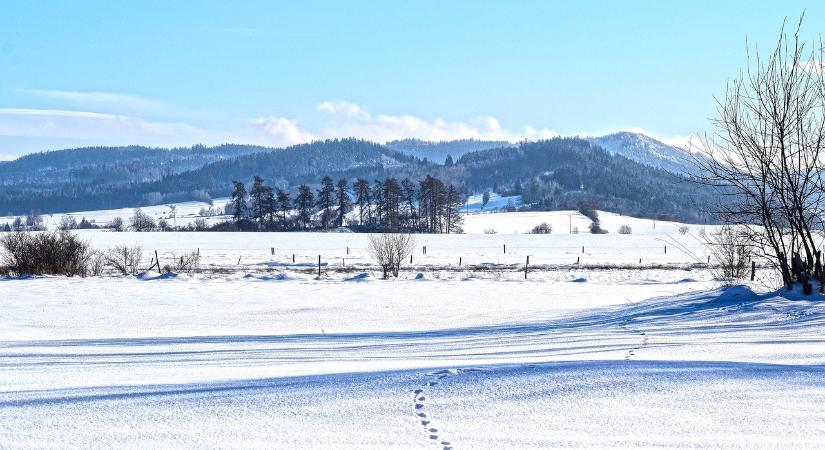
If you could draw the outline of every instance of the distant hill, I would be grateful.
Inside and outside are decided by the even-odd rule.
[[[255,174],[262,176],[269,185],[293,191],[301,182],[315,186],[324,175],[352,180],[359,176],[371,181],[388,177],[420,179],[429,174],[456,185],[466,194],[492,189],[500,195],[521,197],[524,207],[549,210],[575,208],[581,201],[589,202],[604,210],[639,216],[697,222],[706,220],[697,207],[713,195],[710,189],[690,183],[680,172],[662,167],[663,159],[641,151],[635,151],[636,160],[623,155],[632,151],[624,149],[609,151],[588,140],[573,138],[557,138],[543,141],[503,145],[499,142],[465,141],[421,145],[457,152],[453,164],[448,166],[410,153],[379,144],[357,139],[340,139],[314,142],[281,149],[247,146],[196,147],[185,149],[152,149],[140,147],[77,149],[31,155],[0,165],[0,214],[24,214],[33,209],[47,213],[122,208],[228,196],[234,179],[249,182]],[[628,142],[634,149],[637,140],[614,139],[607,143]],[[475,147],[480,150],[463,151]]]
[[[613,154],[586,140],[575,138],[557,138],[543,141],[523,143],[513,148],[493,149],[465,154],[456,164],[463,172],[466,189],[476,192],[496,185],[503,192],[522,196],[523,202],[536,208],[550,210],[575,208],[582,201],[589,202],[602,209],[629,215],[695,222],[707,220],[700,207],[714,197],[713,189],[693,183],[682,176],[662,169],[642,164],[618,154]]]
[[[426,158],[430,161],[443,164],[449,154],[455,161],[465,154],[470,152],[503,147],[512,147],[516,145],[505,141],[487,141],[471,139],[431,142],[418,139],[405,139],[387,142],[385,146],[391,149],[422,159]]]
[[[272,151],[272,148],[243,145],[226,145],[214,147],[195,146],[186,148],[167,149],[138,146],[114,147],[91,147],[53,151],[29,154],[12,161],[0,161],[0,186],[16,185],[18,187],[30,185],[40,187],[65,183],[85,183],[108,184],[130,183],[157,180],[163,177],[199,168],[212,162],[260,152]]]
[[[603,148],[612,154],[617,154],[645,165],[662,169],[677,174],[689,174],[695,171],[693,156],[684,150],[661,142],[643,134],[628,132],[621,132],[598,137],[588,138],[588,141]]]

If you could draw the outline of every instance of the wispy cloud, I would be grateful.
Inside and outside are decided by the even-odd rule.
[[[158,110],[168,107],[167,103],[134,95],[118,93],[100,92],[90,92],[63,90],[31,89],[17,89],[15,92],[37,97],[58,101],[75,106],[81,109],[95,108],[112,109],[121,111],[144,112]]]
[[[215,137],[213,133],[185,123],[153,121],[131,116],[83,111],[48,109],[0,108],[0,136],[77,140],[87,141],[91,143],[112,143],[156,145],[190,145]]]

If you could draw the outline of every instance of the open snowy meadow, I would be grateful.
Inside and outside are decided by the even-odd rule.
[[[763,269],[749,286],[722,287],[705,267],[707,252],[696,237],[701,225],[681,235],[680,226],[602,213],[606,235],[570,234],[572,228],[586,229],[587,219],[572,212],[469,214],[463,235],[418,235],[416,249],[397,279],[383,280],[366,251],[367,235],[348,233],[120,233],[95,230],[79,232],[97,248],[142,244],[145,268],[154,263],[156,250],[162,264],[185,252],[200,252],[202,271],[161,275],[154,269],[140,276],[5,278],[0,283],[0,447],[5,448],[495,448],[823,448],[825,444],[825,304],[818,298],[771,290],[772,277]],[[522,234],[543,221],[554,227],[550,235]],[[615,231],[627,223],[633,234],[621,235]]]

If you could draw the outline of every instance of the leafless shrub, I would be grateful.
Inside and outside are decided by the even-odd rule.
[[[193,225],[195,230],[198,231],[205,231],[209,229],[209,227],[207,221],[203,218],[199,217],[194,220],[194,224]]]
[[[0,246],[3,250],[2,259],[3,265],[7,266],[10,271],[20,275],[26,274],[37,275],[48,274],[52,275],[83,276],[89,275],[92,269],[91,265],[94,254],[87,241],[83,240],[67,231],[33,233],[21,231],[0,235]]]
[[[106,258],[104,254],[98,251],[94,251],[91,256],[89,260],[88,271],[87,275],[94,276],[99,276],[103,274],[104,269],[106,265]]]
[[[684,235],[686,235],[689,231],[690,230],[688,226],[684,225],[682,227],[681,225],[678,229],[679,234]]]
[[[131,247],[124,245],[120,245],[107,250],[104,255],[105,262],[123,275],[133,275],[139,273],[139,265],[142,259],[143,253],[143,248],[139,245],[135,245]]]
[[[200,255],[198,251],[190,251],[179,256],[173,253],[172,258],[174,262],[170,265],[168,264],[164,266],[164,270],[167,272],[183,273],[192,274],[198,271],[200,264]]]
[[[628,235],[632,234],[632,229],[628,224],[624,224],[619,227],[618,232],[620,234]]]
[[[58,230],[71,230],[77,228],[77,223],[76,219],[72,216],[68,215],[63,215],[60,220],[58,226]]]
[[[531,230],[530,234],[551,234],[552,232],[552,225],[551,225],[546,222],[544,222],[536,226]]]
[[[484,230],[484,234],[497,234],[497,231],[493,228],[487,228]]]
[[[136,231],[142,231],[154,229],[156,226],[155,220],[149,215],[145,213],[139,208],[134,210],[133,216],[130,219],[130,226]]]
[[[717,279],[726,280],[742,279],[746,277],[748,272],[748,262],[752,247],[750,238],[744,229],[739,228],[729,225],[723,225],[716,231],[709,233],[702,231],[700,235],[708,249],[712,261],[716,265],[711,265],[711,269]]]
[[[383,273],[383,279],[387,279],[390,272],[394,277],[398,277],[402,261],[409,257],[412,253],[416,245],[416,241],[413,235],[405,233],[384,234],[380,234],[371,235],[369,239],[368,248],[369,253],[376,261],[382,269]]]
[[[111,221],[107,223],[106,228],[112,229],[113,231],[122,232],[124,229],[124,223],[122,218],[120,217],[114,217]]]

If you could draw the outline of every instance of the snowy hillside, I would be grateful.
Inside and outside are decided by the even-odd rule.
[[[692,155],[679,148],[665,144],[650,137],[639,133],[620,132],[604,136],[589,138],[590,142],[603,148],[612,154],[618,154],[632,160],[645,165],[662,169],[677,174],[688,174],[695,171]]]

